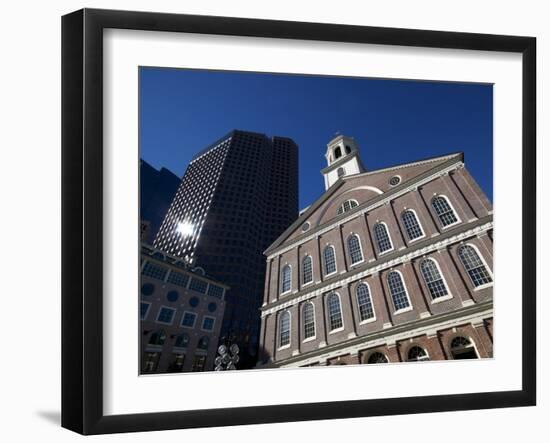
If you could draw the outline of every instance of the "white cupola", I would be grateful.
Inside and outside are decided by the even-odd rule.
[[[342,135],[338,135],[327,144],[327,150],[325,155],[327,162],[327,167],[320,171],[324,177],[326,190],[332,186],[340,177],[366,172],[359,156],[358,146],[353,138]]]

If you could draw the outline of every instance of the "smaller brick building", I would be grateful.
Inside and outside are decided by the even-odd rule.
[[[351,137],[338,136],[328,144],[326,155],[328,166],[323,170],[326,192],[306,210],[266,251],[267,261],[264,300],[261,310],[262,323],[260,367],[281,367],[476,358],[493,357],[493,210],[490,202],[465,168],[463,154],[457,153],[367,172],[360,159],[358,148]]]
[[[220,330],[225,308],[225,293],[229,287],[205,276],[201,268],[190,269],[188,265],[180,259],[166,254],[147,245],[142,245],[140,273],[141,275],[140,288],[141,373],[198,372],[213,369],[217,346],[220,336]]]

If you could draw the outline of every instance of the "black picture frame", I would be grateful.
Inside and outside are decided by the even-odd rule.
[[[94,434],[325,419],[525,406],[536,405],[536,83],[536,38],[525,37],[370,27],[221,17],[84,9],[62,17],[62,426],[83,434]],[[325,41],[508,52],[522,54],[523,77],[522,118],[523,247],[522,272],[522,389],[515,391],[396,398],[183,411],[106,416],[103,411],[102,276],[102,191],[103,133],[102,120],[103,30],[109,28]]]

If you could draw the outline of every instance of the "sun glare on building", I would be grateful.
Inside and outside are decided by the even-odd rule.
[[[177,226],[176,231],[180,234],[184,236],[191,236],[194,228],[192,223],[185,221],[183,222],[179,222]]]

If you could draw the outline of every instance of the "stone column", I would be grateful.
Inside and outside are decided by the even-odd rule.
[[[437,332],[434,331],[427,334],[427,340],[429,356],[431,360],[443,360],[447,359],[443,348],[438,336]]]
[[[298,292],[300,291],[301,287],[301,259],[300,255],[301,247],[299,244],[295,249],[296,259],[296,265],[293,270],[293,274],[295,274],[295,276],[293,276],[293,293]]]
[[[440,224],[438,220],[436,220],[431,208],[431,203],[428,202],[425,195],[424,196],[423,188],[419,186],[418,190],[418,194],[423,204],[425,209],[429,215],[430,219],[435,230],[433,234],[430,236],[435,236],[440,233],[442,229]]]
[[[452,205],[458,213],[459,217],[463,223],[471,222],[477,219],[476,215],[474,213],[468,204],[466,200],[454,181],[450,177],[448,173],[441,176],[441,179],[447,191],[447,196],[450,201]]]
[[[412,285],[411,291],[413,291],[415,299],[419,301],[420,304],[417,307],[420,317],[423,318],[430,316],[432,314],[431,305],[431,295],[427,294],[422,283],[418,274],[417,265],[418,261],[407,263],[402,264],[405,270],[410,277],[409,280],[411,281]],[[407,283],[407,276],[406,281]]]
[[[267,305],[269,302],[269,295],[270,285],[271,273],[272,259],[267,259],[266,262],[266,267],[265,280],[264,289],[263,306]]]
[[[277,316],[275,312],[274,314],[268,314],[265,318],[265,334],[264,349],[267,355],[269,361],[275,361],[276,357],[276,335],[277,329],[276,320]]]
[[[414,209],[418,217],[423,231],[427,237],[433,237],[439,234],[438,225],[434,219],[432,214],[425,201],[418,189],[414,189],[411,193],[413,195],[416,205],[413,209]]]
[[[323,347],[327,345],[327,333],[325,312],[324,303],[324,296],[320,295],[314,302],[315,312],[315,318],[316,336],[319,343],[319,348]]]
[[[290,340],[292,355],[300,355],[299,347],[300,348],[300,312],[298,304],[294,304],[289,310],[291,314],[291,335]]]
[[[277,261],[275,285],[275,292],[273,297],[272,302],[277,301],[279,298],[280,288],[281,274],[280,276],[281,268],[281,255],[277,255]]]
[[[420,318],[425,318],[431,316],[430,307],[426,300],[424,292],[417,279],[413,264],[409,262],[405,262],[402,266],[402,270],[404,279],[404,283],[406,286],[407,292],[411,301],[412,306],[419,314]]]
[[[407,240],[403,231],[399,218],[395,209],[395,202],[391,200],[389,205],[391,209],[391,213],[393,217],[394,222],[397,227],[397,231],[399,234],[401,242],[404,248],[407,244]]]
[[[493,358],[493,344],[491,339],[485,327],[483,320],[472,323],[473,329],[475,330],[477,337],[476,343],[479,354],[480,352],[480,357],[484,357]]]
[[[323,279],[323,261],[321,251],[321,247],[320,243],[321,239],[318,235],[315,240],[316,249],[317,253],[317,260],[314,260],[313,267],[314,265],[314,281],[316,284],[321,282]]]
[[[466,306],[474,304],[474,299],[470,288],[470,284],[464,279],[470,278],[468,276],[464,276],[462,272],[463,270],[461,264],[457,262],[453,254],[451,254],[449,247],[439,250],[439,262],[441,270],[444,273],[451,292],[455,297],[459,297],[463,306]]]
[[[353,312],[353,302],[350,290],[350,285],[348,284],[342,288],[342,295],[341,299],[342,309],[342,313],[344,321],[345,328],[348,333],[347,338],[351,339],[357,337],[357,330],[356,323]]]
[[[342,271],[338,265],[338,272],[341,273],[347,272],[349,268],[348,258],[346,250],[346,246],[344,242],[344,239],[342,230],[343,226],[339,225],[338,227],[339,237],[341,245],[341,249],[343,256],[343,262],[344,268]]]
[[[392,314],[394,310],[393,302],[389,300],[382,280],[382,276],[380,273],[376,273],[371,280],[373,284],[371,288],[372,293],[371,295],[375,311],[377,318],[382,317],[383,328],[387,328],[393,326],[393,318]]]
[[[369,225],[368,218],[366,212],[363,216],[363,218],[365,223],[367,235],[365,240],[368,244],[372,252],[372,256],[367,258],[365,255],[365,259],[369,262],[375,261],[377,256],[377,251],[375,248],[372,238],[372,233]]]

